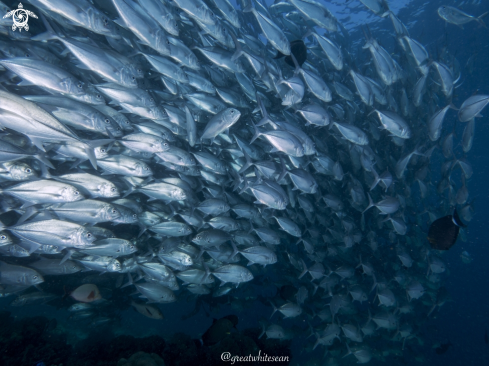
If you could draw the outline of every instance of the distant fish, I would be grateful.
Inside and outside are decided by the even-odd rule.
[[[467,251],[463,251],[461,255],[462,262],[465,264],[470,264],[472,261],[473,260],[471,256]]]
[[[428,240],[430,244],[433,249],[442,250],[447,250],[451,248],[455,243],[457,239],[459,233],[460,227],[465,227],[458,215],[457,211],[455,209],[452,215],[445,216],[434,221],[430,226],[428,234]]]
[[[291,48],[291,52],[294,56],[298,63],[301,67],[306,60],[307,58],[307,48],[302,40],[295,40],[290,43]],[[285,62],[289,65],[293,67],[295,67],[291,55],[287,56],[278,51],[276,57],[273,59],[279,59],[285,56]]]
[[[451,342],[446,343],[442,344],[441,345],[436,348],[435,347],[435,352],[439,355],[446,353],[450,347],[451,346],[452,346]]]
[[[136,303],[135,301],[131,301],[131,305],[136,311],[145,316],[149,318],[159,320],[164,319],[164,317],[160,310],[157,307],[146,304]]]
[[[438,13],[440,17],[449,23],[454,24],[462,28],[462,25],[468,23],[472,21],[476,21],[482,26],[487,28],[487,27],[482,19],[489,14],[489,12],[485,12],[485,13],[477,17],[468,14],[456,8],[449,6],[445,6],[438,7]]]

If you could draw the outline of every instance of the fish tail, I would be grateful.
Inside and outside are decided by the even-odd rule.
[[[239,251],[234,241],[235,240],[231,240],[231,244],[232,246],[233,252],[230,258],[232,259],[236,258],[235,257],[239,252]]]
[[[456,225],[460,227],[466,227],[466,226],[461,220],[456,209],[454,209],[453,216],[453,220]]]
[[[255,132],[253,137],[251,141],[250,142],[251,145],[256,139],[262,135],[262,132],[260,132],[257,126],[252,122],[251,122],[254,128]]]
[[[53,28],[46,19],[43,14],[40,14],[43,23],[46,28],[46,32],[42,33],[31,38],[32,40],[39,41],[57,40],[60,39],[60,38]]]
[[[375,170],[376,169],[372,169],[372,173],[374,174],[375,179],[370,188],[370,192],[371,191],[377,186],[380,181],[380,178],[378,174]]]
[[[376,206],[375,205],[373,202],[371,197],[369,193],[368,194],[369,203],[368,207],[361,213],[363,214],[369,209],[372,207]]]
[[[27,208],[24,213],[19,219],[16,224],[16,225],[20,225],[31,217],[39,211],[34,207],[36,206],[31,206]]]
[[[302,272],[299,276],[298,279],[301,279],[308,271],[307,265],[305,263],[301,258],[301,261],[303,265],[304,268]]]
[[[113,141],[112,139],[103,139],[99,140],[88,140],[84,141],[86,145],[85,152],[88,156],[91,163],[94,168],[97,169],[97,164],[94,149],[97,147],[102,146],[109,143]]]
[[[252,12],[253,6],[252,8],[252,4],[250,1],[250,3],[246,5],[244,9],[242,10],[244,13],[248,12]]]
[[[228,27],[228,32],[232,38],[235,46],[235,52],[230,60],[234,62],[244,54],[244,52],[236,36],[233,31],[230,27],[226,25],[227,29]]]
[[[277,55],[272,59],[279,59],[281,58],[286,56],[279,51],[277,51]]]
[[[246,160],[245,164],[242,167],[238,173],[239,174],[243,174],[247,169],[253,165],[253,162],[252,162],[250,157],[248,153],[243,149],[242,151]]]
[[[52,169],[54,169],[54,167],[52,164],[43,153],[39,153],[35,155],[32,156],[41,162],[43,163],[43,165],[48,167]]]
[[[489,12],[486,12],[484,13],[478,17],[476,19],[479,24],[485,28],[488,28],[484,21],[481,19],[483,18],[489,14]]]

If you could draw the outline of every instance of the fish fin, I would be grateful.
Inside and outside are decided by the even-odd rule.
[[[284,159],[280,154],[279,157],[281,165],[281,172],[277,180],[277,182],[279,182],[287,175],[288,171],[286,168],[285,161]]]
[[[60,265],[64,263],[66,261],[70,259],[73,253],[75,253],[75,250],[71,249],[67,249],[67,253],[64,256],[60,262]]]
[[[454,209],[453,216],[453,220],[456,225],[460,227],[466,227],[466,226],[461,220],[456,209]]]
[[[41,19],[47,31],[31,38],[31,40],[42,41],[54,40],[58,40],[61,38],[60,37],[53,27],[55,27],[59,32],[59,28],[55,26],[57,25],[51,26],[51,25],[43,14],[40,14]]]
[[[38,160],[43,163],[43,165],[47,166],[52,169],[54,169],[54,167],[51,162],[47,159],[45,155],[41,153],[37,154],[32,156]]]
[[[233,62],[240,58],[244,53],[244,52],[236,36],[231,28],[226,23],[222,23],[227,29],[228,27],[228,32],[233,40],[233,42],[235,46],[235,51],[232,57],[231,56],[231,61]]]
[[[234,241],[235,240],[231,240],[231,243],[233,251],[232,255],[230,257],[231,260],[235,258],[234,257],[239,253],[239,251]],[[249,263],[248,265],[250,265]]]
[[[26,242],[24,241],[20,243],[19,246],[25,249],[31,254],[37,250],[41,247],[41,244],[30,242]]]
[[[82,159],[78,159],[70,166],[69,170],[70,168],[70,170],[78,167],[79,165],[80,164],[84,162],[86,160]]]
[[[20,207],[23,208],[27,208],[36,204],[37,203],[27,201]]]
[[[259,130],[257,126],[251,121],[250,121],[254,128],[255,132],[255,133],[250,143],[250,144],[254,142],[257,138],[261,136],[262,134]]]
[[[123,198],[124,198],[133,193],[138,191],[138,189],[132,186],[124,193]]]
[[[481,19],[483,18],[489,14],[489,12],[486,12],[484,13],[478,17],[477,16],[476,20],[479,24],[485,28],[487,28],[487,27],[483,20]]]
[[[279,59],[286,56],[286,55],[283,54],[279,51],[277,51],[277,55],[272,59]]]
[[[377,185],[380,181],[380,178],[378,174],[375,170],[375,169],[372,168],[372,172],[374,175],[375,179],[370,188],[370,191],[372,191]]]
[[[36,137],[30,137],[30,141],[39,149],[44,152],[46,151],[43,145],[43,143],[41,139]]]
[[[243,13],[252,12],[253,8],[252,6],[252,2],[250,2],[250,3],[246,5],[244,9],[242,11]]]
[[[303,271],[298,278],[299,279],[301,279],[308,271],[307,265],[305,263],[301,258],[301,261],[304,267],[304,270]]]
[[[24,80],[20,81],[18,84],[17,82],[17,86],[33,86],[37,85],[33,83],[26,80]]]
[[[296,76],[300,73],[301,67],[300,67],[296,58],[291,51],[290,57],[291,57],[293,62],[295,66],[294,76]]]
[[[243,174],[247,169],[253,165],[253,162],[252,162],[250,157],[248,153],[243,149],[242,151],[246,160],[246,162],[238,172],[238,174]]]
[[[147,230],[147,228],[144,224],[140,223],[137,225],[139,225],[140,231],[138,235],[138,238],[142,236],[141,235]]]
[[[85,149],[85,150],[94,169],[97,169],[97,164],[94,150],[95,148],[112,142],[114,140],[110,139],[102,139],[100,140],[86,140],[83,142],[87,145],[88,145]]]
[[[20,225],[31,217],[39,211],[33,206],[31,206],[27,208],[24,213],[19,219],[16,224],[16,225]]]
[[[128,277],[128,282],[125,284],[120,287],[123,288],[134,284],[133,282],[132,275],[129,273],[127,273]]]
[[[367,193],[369,200],[369,204],[367,208],[362,212],[362,215],[369,209],[372,207],[376,206],[375,205],[373,202],[371,197],[369,193]]]
[[[116,18],[118,19],[114,19],[113,22],[121,27],[125,29],[127,29],[127,26],[124,20],[120,18]]]

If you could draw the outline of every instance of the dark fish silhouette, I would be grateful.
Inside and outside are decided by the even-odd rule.
[[[291,51],[300,66],[306,61],[307,57],[307,48],[302,40],[295,40],[290,43]],[[294,63],[291,56],[286,56],[280,52],[278,52],[274,59],[279,59],[285,56],[285,62],[289,65],[293,67],[295,67]]]
[[[283,300],[288,301],[295,301],[295,296],[297,292],[297,290],[294,286],[288,285],[283,285],[279,290],[279,294]]]
[[[441,344],[439,347],[435,348],[435,352],[439,355],[443,354],[447,352],[450,346],[452,346],[451,342],[449,342],[447,343]]]
[[[214,319],[212,324],[206,332],[202,335],[202,341],[205,346],[211,346],[218,343],[229,335],[232,329],[235,328],[238,322],[238,317],[234,315],[229,315],[220,319]]]
[[[455,243],[457,239],[459,233],[460,227],[464,227],[467,226],[463,224],[456,210],[454,210],[453,215],[445,216],[434,221],[430,226],[428,234],[428,240],[430,244],[433,249],[442,250],[447,250],[451,248]]]

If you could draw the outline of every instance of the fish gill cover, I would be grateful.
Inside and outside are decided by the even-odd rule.
[[[43,318],[32,318],[36,336],[23,334],[28,322],[16,323],[6,312],[5,345],[10,334],[38,348],[19,361],[17,352],[2,355],[4,362],[63,363],[86,364],[217,364],[222,350],[241,356],[265,350],[272,356],[290,356],[291,340],[304,349],[298,359],[331,365],[419,359],[425,325],[450,298],[444,286],[448,270],[443,251],[454,245],[459,233],[466,240],[465,226],[474,214],[466,184],[474,172],[467,155],[472,148],[476,122],[489,102],[489,90],[459,96],[456,90],[466,79],[478,76],[470,57],[464,70],[445,39],[415,38],[416,20],[402,17],[397,10],[408,3],[377,0],[319,2],[308,0],[264,2],[243,0],[234,5],[227,0],[94,0],[30,0],[23,5],[1,2],[0,37],[0,221],[0,284],[2,297],[11,298],[11,309],[25,305],[23,316],[30,315],[29,305],[50,305],[50,315],[63,320],[53,325]],[[441,19],[438,25],[487,35],[484,11],[473,15],[442,3],[431,17]],[[180,334],[200,310],[215,320],[192,337]],[[162,324],[172,324],[169,340],[136,341],[121,334],[161,332]],[[59,345],[57,358],[45,351],[54,337]],[[450,341],[436,348],[437,355],[449,351]],[[372,27],[357,22],[364,14]],[[252,322],[245,321],[245,310],[253,313]],[[86,353],[98,343],[98,352]]]

